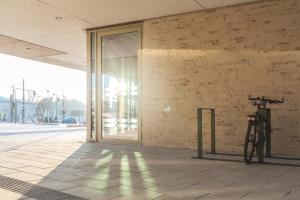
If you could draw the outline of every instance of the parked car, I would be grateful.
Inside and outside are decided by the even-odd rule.
[[[75,118],[71,117],[66,117],[62,120],[62,124],[77,124],[77,120]]]

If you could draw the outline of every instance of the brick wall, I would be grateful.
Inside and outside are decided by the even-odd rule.
[[[196,107],[211,107],[216,109],[217,151],[222,152],[241,153],[247,126],[247,115],[256,109],[249,104],[247,99],[249,94],[277,98],[285,97],[286,101],[283,105],[273,106],[273,136],[273,153],[284,155],[300,155],[300,22],[300,0],[268,0],[256,3],[216,9],[148,20],[144,22],[143,30],[142,71],[142,96],[143,100],[142,113],[142,127],[143,143],[148,145],[189,148],[196,148]],[[205,141],[209,141],[206,130]]]

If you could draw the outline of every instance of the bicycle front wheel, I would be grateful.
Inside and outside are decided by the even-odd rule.
[[[249,164],[251,161],[252,160],[255,149],[255,139],[256,141],[255,129],[254,122],[253,121],[249,121],[247,130],[245,139],[244,150],[244,162],[245,160],[246,164]]]

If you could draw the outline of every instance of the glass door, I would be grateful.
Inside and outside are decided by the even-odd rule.
[[[138,104],[139,99],[138,72],[138,60],[139,40],[140,40],[138,30],[129,32],[106,35],[102,35],[100,45],[101,43],[101,120],[102,138],[107,139],[139,140],[139,111]]]

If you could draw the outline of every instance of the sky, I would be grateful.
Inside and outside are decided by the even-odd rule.
[[[37,96],[44,97],[55,94],[55,96],[62,98],[63,94],[67,99],[75,99],[83,103],[86,103],[86,72],[69,68],[59,66],[30,60],[12,56],[0,54],[0,96],[6,97],[8,98],[12,92],[13,85],[17,88],[22,88],[22,78],[25,82],[25,89],[32,90],[36,91]],[[22,98],[22,91],[17,89],[17,98]]]

